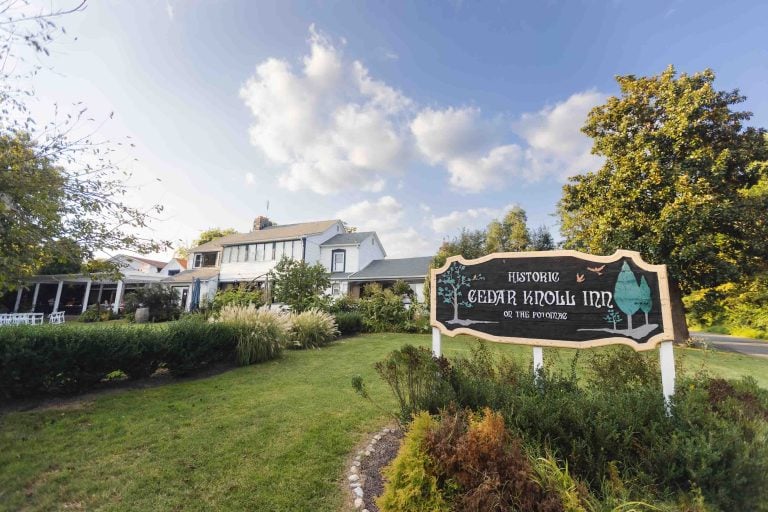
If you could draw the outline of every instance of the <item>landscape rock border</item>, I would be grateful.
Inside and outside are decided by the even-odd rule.
[[[347,477],[347,484],[350,491],[354,510],[362,512],[378,512],[374,499],[380,495],[383,488],[383,482],[380,476],[381,469],[393,459],[396,454],[403,434],[399,428],[387,426],[373,436],[363,449],[357,452],[351,464]]]

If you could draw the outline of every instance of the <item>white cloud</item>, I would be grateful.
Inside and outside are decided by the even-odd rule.
[[[422,256],[430,256],[436,253],[440,243],[440,240],[433,236],[426,236],[412,227],[400,229],[402,230],[379,233],[380,238],[389,258],[398,258]]]
[[[568,99],[553,106],[546,107],[535,113],[522,115],[515,128],[517,133],[524,138],[528,145],[525,153],[526,165],[530,173],[537,176],[554,175],[562,179],[587,170],[594,170],[602,163],[602,159],[590,153],[592,141],[580,131],[590,110],[606,101],[608,96],[593,90],[573,94]]]
[[[248,171],[245,175],[244,180],[246,185],[252,185],[256,182],[254,173]]]
[[[175,9],[173,5],[169,2],[166,2],[165,6],[166,10],[166,13],[169,19],[169,20],[174,21],[175,17]]]
[[[308,189],[324,195],[350,189],[380,193],[392,178],[399,179],[407,168],[420,160],[447,170],[451,186],[458,191],[476,193],[516,181],[531,182],[547,178],[565,179],[569,175],[596,168],[601,160],[590,154],[591,141],[579,131],[589,110],[606,99],[606,95],[593,90],[573,94],[564,101],[518,117],[513,122],[500,116],[488,117],[475,107],[420,108],[401,92],[381,81],[372,78],[363,63],[345,58],[340,46],[311,26],[309,30],[308,51],[296,69],[286,60],[271,58],[259,63],[255,73],[240,90],[240,95],[255,117],[249,131],[251,140],[279,170],[278,183],[292,191]]]
[[[399,226],[404,214],[402,206],[396,199],[391,196],[383,196],[377,201],[372,202],[367,200],[354,204],[337,212],[335,216],[351,225],[356,227],[361,231],[389,231],[397,229]]]
[[[411,123],[411,130],[415,138],[416,146],[432,165],[443,165],[449,170],[451,186],[459,190],[469,192],[479,192],[493,185],[501,185],[508,176],[519,175],[522,169],[523,150],[516,144],[496,145],[495,141],[501,139],[503,135],[498,123],[492,123],[483,119],[479,110],[475,108],[450,108],[443,110],[423,109]]]
[[[409,257],[433,254],[439,244],[439,240],[431,234],[426,236],[418,232],[415,228],[404,223],[405,214],[401,203],[391,196],[383,196],[375,201],[362,201],[337,212],[336,216],[351,225],[357,227],[359,231],[376,231],[389,257]]]
[[[438,233],[444,234],[456,232],[463,228],[472,229],[485,228],[490,221],[501,217],[510,209],[515,205],[510,205],[500,208],[472,208],[461,211],[453,211],[446,215],[442,216],[432,217],[430,223],[431,228]]]
[[[241,89],[240,95],[255,117],[250,130],[251,142],[271,160],[283,168],[278,183],[291,190],[310,189],[323,195],[354,187],[370,191],[381,191],[388,177],[399,174],[410,153],[410,143],[405,118],[412,102],[398,91],[379,81],[372,79],[362,62],[347,62],[338,48],[311,26],[309,39],[310,51],[302,60],[302,68],[295,71],[287,61],[271,58],[258,65],[255,73]]]

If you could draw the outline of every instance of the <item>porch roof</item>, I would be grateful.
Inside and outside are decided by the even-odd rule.
[[[383,259],[375,260],[361,270],[352,274],[348,278],[349,281],[363,281],[392,280],[405,279],[403,280],[423,279],[427,276],[432,256],[420,257],[392,259]]]
[[[162,283],[173,284],[185,284],[192,283],[195,278],[203,280],[201,281],[206,281],[219,275],[219,269],[215,267],[205,267],[203,268],[197,268],[183,271],[175,275],[163,279]]]

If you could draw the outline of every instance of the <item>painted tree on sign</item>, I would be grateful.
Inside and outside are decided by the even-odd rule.
[[[613,329],[616,330],[617,326],[617,322],[621,320],[621,315],[611,307],[604,318],[606,321],[613,324]]]
[[[616,283],[614,293],[614,300],[617,305],[627,316],[628,330],[632,331],[632,316],[637,312],[640,307],[640,302],[641,292],[634,274],[627,263],[624,261]]]
[[[645,316],[645,324],[647,325],[649,321],[648,319],[648,315],[652,307],[652,301],[650,288],[645,278],[645,276],[641,276],[639,288],[639,300],[638,304],[640,310],[642,310]]]
[[[465,289],[469,288],[471,281],[463,272],[467,267],[454,261],[445,272],[441,274],[438,280],[437,295],[441,298],[444,303],[452,304],[454,312],[452,322],[458,321],[458,306],[472,307],[472,305],[464,296]]]

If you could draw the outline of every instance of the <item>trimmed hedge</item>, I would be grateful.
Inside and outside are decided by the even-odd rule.
[[[334,314],[337,327],[341,335],[353,335],[363,331],[363,317],[358,311],[350,311],[348,312],[339,312]]]
[[[235,347],[237,340],[237,326],[224,323],[210,323],[195,317],[163,325],[97,324],[79,324],[31,326],[7,326],[0,329],[0,398],[6,399],[51,394],[65,394],[79,392],[95,386],[109,373],[120,370],[132,378],[142,378],[150,375],[163,365],[175,376],[188,374],[218,362],[235,360]]]

